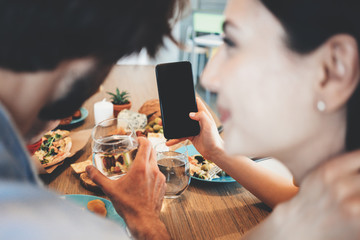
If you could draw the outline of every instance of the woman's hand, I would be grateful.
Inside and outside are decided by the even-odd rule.
[[[223,141],[219,134],[214,120],[211,114],[203,103],[200,98],[197,97],[197,101],[198,113],[190,113],[189,116],[192,120],[199,121],[200,131],[199,135],[192,137],[178,139],[174,139],[167,142],[167,145],[170,146],[185,140],[189,139],[195,147],[205,158],[210,159],[220,152],[218,151],[223,151]]]
[[[305,230],[305,226],[308,232],[312,233],[306,239],[360,239],[360,151],[345,154],[330,161],[325,163],[306,177],[301,185],[299,193],[294,199],[284,206],[291,213],[299,220],[298,226]]]
[[[125,220],[130,230],[136,239],[168,239],[170,238],[164,225],[161,221],[159,217],[166,186],[165,177],[159,170],[156,161],[155,153],[149,141],[145,138],[139,138],[139,148],[135,159],[131,166],[129,172],[118,180],[110,180],[92,166],[87,167],[87,172],[89,176],[95,183],[101,187],[104,192],[110,199],[116,210]]]
[[[250,232],[246,239],[264,239],[265,235],[267,239],[305,239],[309,240],[352,239],[360,239],[360,150],[337,157],[323,164],[307,176],[302,182],[299,193],[288,202],[279,205],[272,214],[257,230]]]

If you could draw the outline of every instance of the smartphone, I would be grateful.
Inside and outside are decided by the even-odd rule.
[[[187,61],[180,62],[175,62],[156,65],[155,72],[156,70],[156,75],[161,112],[164,134],[165,138],[170,139],[174,139],[198,135],[200,131],[199,123],[189,117],[189,112],[198,112],[195,94],[191,63]]]

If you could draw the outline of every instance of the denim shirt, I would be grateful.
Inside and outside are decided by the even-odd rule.
[[[23,143],[16,131],[9,118],[6,112],[0,104],[0,181],[5,180],[22,181],[31,183],[36,184],[40,184],[36,174],[33,166],[29,160],[29,156]]]
[[[35,171],[31,160],[22,140],[19,136],[6,111],[0,103],[0,239],[8,240],[19,239],[62,239],[94,239],[98,240],[103,239],[130,239],[124,228],[117,224],[106,219],[97,216],[90,212],[62,199],[57,195],[44,188]]]

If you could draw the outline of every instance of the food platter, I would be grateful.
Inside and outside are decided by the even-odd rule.
[[[81,116],[79,119],[73,119],[70,123],[70,125],[75,124],[81,122],[87,118],[88,114],[88,110],[82,107],[80,108]]]
[[[71,126],[81,122],[85,120],[88,116],[88,110],[82,107],[79,109],[81,113],[81,117],[77,119],[72,119],[72,120],[69,124],[63,125],[59,125],[62,126]]]
[[[115,222],[124,227],[126,227],[126,223],[125,222],[117,213],[111,202],[108,200],[100,197],[89,195],[76,194],[73,194],[69,195],[63,195],[62,198],[66,200],[68,200],[78,205],[84,209],[85,210],[87,210],[87,206],[88,202],[93,200],[98,199],[104,202],[107,212],[106,218],[114,222]]]
[[[88,114],[88,110],[82,107],[80,108],[81,116],[79,119],[73,119],[70,123],[69,125],[77,124],[77,123],[81,122],[87,118]]]
[[[193,176],[191,176],[191,178],[199,181],[220,183],[227,183],[236,182],[236,180],[229,176],[222,176],[219,178],[214,178],[211,180],[198,178]]]
[[[197,177],[191,176],[191,178],[199,181],[217,183],[227,183],[236,182],[236,180],[229,176],[220,176],[219,178],[207,179],[202,179]],[[182,147],[175,151],[182,153],[183,153],[187,151],[188,152],[188,156],[192,156],[200,154],[199,153],[193,145],[187,145],[186,147]]]
[[[69,131],[57,129],[58,130],[53,130],[46,133],[42,138],[42,142],[37,151],[34,152],[33,156],[36,161],[40,161],[43,167],[47,168],[58,164],[71,155],[72,141]]]

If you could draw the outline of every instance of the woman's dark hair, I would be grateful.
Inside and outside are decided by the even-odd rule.
[[[50,0],[0,0],[0,67],[19,72],[45,70],[52,70],[60,63],[65,60],[87,57],[92,57],[102,62],[113,63],[120,58],[138,51],[145,47],[150,55],[154,56],[158,49],[162,45],[164,36],[172,38],[170,21],[173,16],[174,11],[182,9],[185,4],[185,0],[60,0],[56,1]]]
[[[348,34],[352,36],[357,40],[358,47],[360,42],[360,2],[357,0],[261,0],[264,5],[278,18],[284,27],[287,33],[287,43],[289,48],[299,53],[308,53],[314,50],[324,43],[329,38],[337,34]],[[356,90],[350,99],[347,104],[347,122],[346,145],[347,150],[352,150],[360,148],[360,88],[359,84]]]

